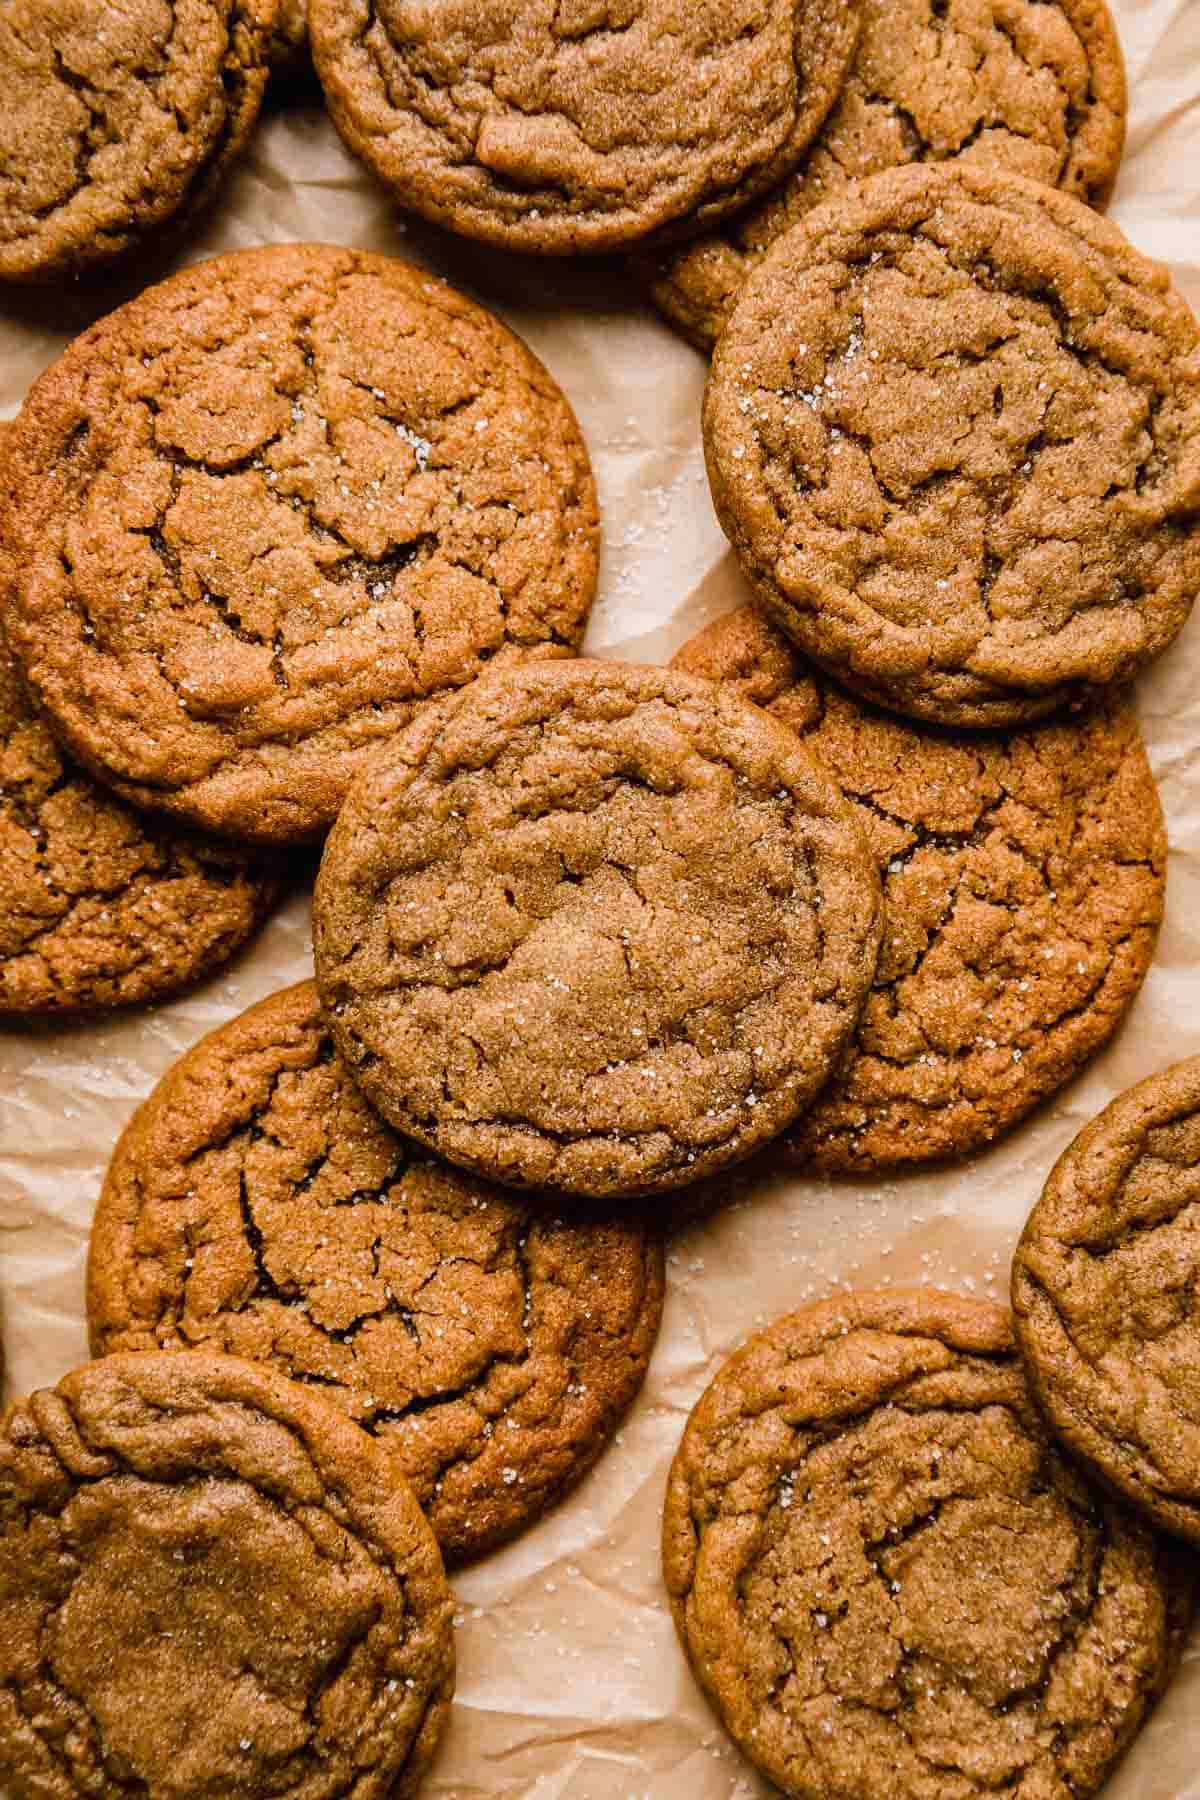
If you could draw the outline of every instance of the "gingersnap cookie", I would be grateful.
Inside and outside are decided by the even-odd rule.
[[[606,251],[649,237],[698,230],[756,197],[794,167],[838,95],[859,35],[859,0],[687,0],[478,0],[468,8],[452,0],[373,4],[366,0],[310,0],[312,53],[333,120],[348,146],[389,186],[403,205],[455,231],[507,248],[551,254]]]
[[[1167,847],[1160,803],[1135,717],[1126,702],[1111,701],[1082,716],[1008,735],[970,733],[900,720],[840,690],[755,611],[747,607],[703,629],[678,653],[672,666],[728,684],[794,730],[823,763],[851,803],[880,871],[884,897],[883,946],[873,988],[839,1070],[780,1145],[792,1160],[831,1173],[867,1173],[881,1167],[972,1153],[1001,1134],[1072,1077],[1116,1030],[1149,968],[1164,905]]]
[[[276,11],[275,0],[136,0],[120,6],[84,4],[79,0],[9,0],[0,11],[0,82],[6,101],[0,113],[0,280],[29,281],[72,273],[135,249],[176,214],[203,206],[248,138],[258,115],[265,85],[267,46]]]
[[[326,846],[314,900],[317,977],[336,1045],[355,1078],[390,1122],[456,1163],[518,1186],[550,1185],[597,1197],[674,1189],[738,1160],[791,1123],[825,1080],[851,1034],[874,970],[879,938],[878,878],[844,799],[791,732],[722,688],[668,671],[583,660],[499,670],[422,716],[353,789]]]
[[[1017,1800],[1095,1793],[1143,1723],[1177,1651],[1179,1610],[1167,1590],[1169,1561],[1152,1533],[1130,1512],[1097,1494],[1051,1443],[1028,1396],[1006,1313],[989,1303],[925,1290],[849,1294],[785,1317],[752,1339],[723,1367],[693,1412],[670,1474],[664,1517],[664,1570],[677,1627],[694,1670],[733,1738],[769,1779],[798,1800],[916,1799],[1003,1793]]]
[[[703,351],[711,350],[746,281],[773,243],[817,205],[842,195],[851,181],[913,162],[930,163],[961,155],[983,168],[1006,169],[1066,190],[1094,206],[1108,199],[1125,139],[1126,91],[1120,40],[1103,0],[863,0],[861,37],[841,96],[796,171],[761,201],[659,265],[652,295],[669,320]]]
[[[316,245],[282,245],[219,258],[175,275],[87,330],[31,389],[4,464],[18,576],[6,622],[12,648],[37,699],[74,755],[127,800],[251,842],[315,839],[335,815],[351,779],[424,701],[468,681],[490,660],[570,653],[582,634],[597,575],[596,496],[586,450],[567,400],[533,354],[490,314],[417,268],[392,258]]]
[[[394,1451],[449,1561],[473,1558],[532,1523],[596,1461],[641,1385],[662,1313],[663,1247],[638,1220],[556,1214],[547,1195],[536,1205],[444,1164],[396,1136],[366,1103],[335,1052],[311,981],[272,996],[207,1037],[171,1070],[127,1127],[108,1170],[91,1237],[87,1304],[93,1351],[203,1348],[269,1361],[295,1379],[312,1383]]]
[[[1200,1259],[1195,1242],[1196,1201],[1200,1190],[1200,1057],[1156,1073],[1117,1098],[1079,1134],[1057,1163],[1026,1224],[1014,1258],[1012,1290],[1017,1336],[1035,1394],[1057,1436],[1103,1480],[1164,1529],[1200,1545],[1200,1498],[1195,1477],[1200,1434],[1194,1399],[1200,1320],[1195,1291]]]
[[[435,1542],[409,1490],[382,1449],[327,1402],[266,1368],[223,1355],[120,1355],[84,1367],[8,1409],[0,1423],[0,1759],[14,1800],[143,1795],[149,1800],[205,1800],[209,1795],[397,1798],[414,1794],[446,1723],[454,1679],[452,1604]]]
[[[705,402],[706,444],[716,509],[764,609],[807,653],[864,696],[912,716],[977,728],[1024,723],[1124,682],[1170,642],[1187,618],[1200,578],[1200,328],[1161,267],[1138,255],[1113,227],[1068,194],[961,162],[896,170],[859,184],[779,240],[749,282],[716,351]]]
[[[27,699],[7,652],[0,648],[0,1015],[114,1007],[166,998],[227,961],[257,928],[282,889],[282,869],[270,861],[138,815],[72,765]]]

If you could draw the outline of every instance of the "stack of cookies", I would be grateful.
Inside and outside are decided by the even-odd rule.
[[[597,493],[580,427],[550,372],[491,312],[407,262],[318,244],[251,249],[174,274],[90,327],[35,384],[0,456],[3,600],[0,1011],[66,1012],[161,999],[229,958],[315,848],[314,979],[271,996],[198,1043],[159,1083],[117,1144],[94,1218],[86,1295],[94,1362],[8,1411],[0,1432],[0,1766],[20,1795],[411,1794],[433,1756],[453,1691],[452,1605],[443,1574],[529,1529],[601,1456],[642,1383],[663,1312],[663,1227],[722,1196],[747,1158],[846,1175],[967,1155],[1011,1128],[1108,1041],[1147,973],[1164,905],[1166,834],[1126,684],[1180,631],[1200,584],[1200,329],[1166,278],[1088,207],[1110,189],[1124,133],[1120,50],[1102,5],[858,7],[845,0],[530,0],[284,9],[181,0],[169,30],[149,3],[93,43],[63,0],[24,0],[0,27],[0,55],[29,76],[8,167],[42,147],[39,184],[0,175],[0,278],[42,279],[125,253],[193,215],[252,126],[268,64],[312,52],[336,127],[405,205],[476,240],[543,255],[629,250],[671,317],[714,354],[702,422],[714,501],[754,603],[698,634],[664,670],[579,655],[598,576]],[[1200,1080],[1192,1065],[1128,1099],[1067,1154],[1032,1218],[1014,1268],[1015,1315],[936,1292],[851,1295],[778,1321],[724,1367],[689,1420],[665,1499],[665,1580],[684,1647],[734,1739],[785,1793],[817,1799],[1084,1796],[1101,1785],[1170,1679],[1191,1621],[1192,1567],[1157,1530],[1199,1543],[1193,1480],[1198,1322],[1190,1238]]]

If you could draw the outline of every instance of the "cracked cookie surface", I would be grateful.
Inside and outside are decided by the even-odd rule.
[[[275,0],[133,0],[132,4],[96,6],[91,0],[10,0],[0,11],[0,77],[6,101],[0,116],[0,280],[36,280],[72,272],[132,250],[180,210],[202,206],[255,124],[265,86],[267,41],[275,15]]]
[[[1024,723],[1128,679],[1169,643],[1187,619],[1200,578],[1200,330],[1162,268],[1139,256],[1109,223],[1065,193],[959,163],[897,170],[862,183],[779,240],[748,284],[717,348],[705,400],[706,447],[716,509],[765,611],[814,658],[866,697],[913,716],[979,728]]]
[[[175,276],[90,328],[34,386],[5,450],[8,525],[19,569],[5,623],[28,684],[74,755],[127,799],[232,837],[277,842],[317,838],[335,814],[352,777],[426,699],[469,680],[491,659],[570,653],[582,633],[596,580],[596,494],[585,447],[567,400],[533,354],[489,313],[413,266],[390,258],[314,245],[289,245],[225,256]]]
[[[269,861],[137,815],[70,763],[29,701],[0,642],[0,998],[0,1015],[111,1007],[162,999],[227,961],[255,930],[280,892],[283,871]]]
[[[1196,1294],[1200,1265],[1196,1244],[1200,1174],[1200,1058],[1193,1058],[1148,1078],[1113,1101],[1074,1141],[1057,1163],[1028,1219],[1013,1262],[1012,1295],[1017,1335],[1035,1394],[1058,1437],[1159,1526],[1200,1545],[1200,1510],[1196,1482],[1200,1437],[1195,1377],[1200,1325]]]
[[[909,163],[941,161],[959,155],[1062,188],[1095,205],[1105,201],[1115,178],[1124,139],[1126,95],[1122,55],[1113,19],[1100,0],[864,0],[861,38],[841,96],[796,171],[771,193],[720,229],[675,254],[657,270],[653,297],[670,320],[702,350],[710,351],[745,282],[774,242],[817,205],[842,193],[851,181]]]
[[[1045,724],[1003,737],[916,724],[882,712],[839,689],[753,609],[745,608],[702,630],[676,655],[674,666],[733,686],[794,730],[825,765],[851,803],[880,870],[884,897],[884,939],[874,984],[842,1066],[780,1146],[798,1163],[835,1174],[970,1154],[995,1138],[1072,1077],[1114,1032],[1140,987],[1151,961],[1164,904],[1167,848],[1160,803],[1135,717],[1126,703],[1113,702],[1070,722]]]
[[[987,1303],[931,1291],[849,1294],[778,1320],[728,1360],[693,1412],[670,1474],[664,1520],[664,1571],[678,1629],[694,1669],[738,1745],[787,1794],[801,1800],[963,1800],[998,1792],[1017,1800],[1062,1800],[1096,1792],[1156,1701],[1179,1643],[1178,1611],[1167,1588],[1178,1567],[1135,1516],[1095,1493],[1048,1439],[1027,1393],[1005,1312]]]
[[[791,733],[719,686],[663,670],[584,660],[514,668],[485,677],[420,720],[353,790],[328,842],[315,893],[316,975],[339,1050],[363,1088],[394,1125],[456,1162],[517,1186],[549,1185],[598,1196],[680,1187],[743,1156],[791,1123],[824,1081],[851,1033],[875,968],[879,929],[879,883],[845,801]]]
[[[454,1678],[451,1600],[434,1537],[385,1453],[332,1406],[269,1370],[223,1355],[111,1356],[8,1408],[0,1426],[0,1762],[18,1800],[113,1800],[136,1792],[150,1800],[211,1800],[218,1795],[397,1800],[414,1794],[447,1720]]]
[[[334,121],[344,138],[405,205],[452,229],[508,248],[554,254],[610,250],[657,233],[700,228],[753,198],[793,168],[838,94],[859,33],[858,0],[343,0],[311,0],[312,52]]]
[[[204,1040],[170,1071],[125,1131],[107,1175],[91,1237],[87,1306],[93,1351],[212,1348],[273,1363],[294,1379],[313,1384],[394,1452],[448,1559],[457,1563],[481,1554],[532,1523],[595,1462],[640,1386],[657,1332],[663,1297],[663,1248],[642,1223],[581,1212],[557,1216],[547,1195],[536,1204],[446,1165],[394,1134],[367,1104],[335,1054],[311,981],[272,996]]]

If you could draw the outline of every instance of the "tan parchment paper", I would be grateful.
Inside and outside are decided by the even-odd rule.
[[[459,1686],[452,1727],[427,1790],[431,1800],[523,1795],[538,1800],[754,1800],[769,1790],[732,1748],[695,1688],[673,1633],[658,1570],[659,1517],[665,1472],[688,1410],[723,1358],[755,1325],[839,1285],[921,1281],[1004,1297],[1012,1244],[1053,1160],[1083,1123],[1124,1086],[1200,1047],[1200,607],[1188,630],[1140,687],[1139,703],[1172,839],[1167,920],[1148,982],[1115,1044],[1055,1101],[994,1149],[954,1169],[871,1182],[773,1181],[672,1242],[665,1322],[643,1394],[597,1469],[557,1511],[505,1551],[457,1577]],[[182,261],[267,241],[325,240],[415,256],[475,293],[526,336],[563,384],[581,417],[599,477],[605,534],[601,591],[586,646],[593,653],[662,662],[697,628],[747,597],[710,507],[697,428],[704,367],[609,269],[511,263],[397,218],[386,196],[343,150],[315,95],[303,94],[270,105],[247,157]],[[0,1029],[0,1309],[9,1396],[55,1380],[86,1357],[82,1278],[90,1219],[110,1150],[128,1117],[165,1069],[208,1029],[311,970],[308,894],[296,893],[234,965],[177,1003],[90,1024]],[[1142,250],[1165,261],[1200,311],[1200,0],[1114,0],[1131,86],[1130,142],[1111,213]],[[0,417],[16,413],[28,384],[78,329],[162,272],[166,265],[68,295],[0,295]],[[1200,1630],[1189,1660],[1109,1790],[1113,1800],[1200,1800]]]

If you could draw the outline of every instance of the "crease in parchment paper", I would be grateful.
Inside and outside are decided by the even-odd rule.
[[[660,1509],[665,1473],[688,1410],[724,1356],[757,1325],[836,1286],[925,1281],[1005,1298],[1011,1246],[1052,1162],[1079,1128],[1119,1090],[1168,1062],[1200,1050],[1200,613],[1139,688],[1138,701],[1172,839],[1166,924],[1148,981],[1115,1043],[1055,1100],[995,1148],[953,1168],[844,1184],[782,1176],[754,1183],[736,1206],[689,1227],[671,1244],[667,1309],[647,1383],[615,1442],[569,1500],[506,1550],[457,1575],[459,1686],[451,1730],[424,1792],[433,1800],[759,1800],[770,1791],[728,1742],[692,1679],[672,1627],[659,1572]],[[268,109],[251,148],[184,260],[261,242],[314,238],[415,256],[475,293],[525,335],[568,391],[583,423],[599,477],[605,536],[601,588],[586,646],[591,652],[661,663],[699,626],[745,600],[746,589],[709,505],[697,422],[705,365],[648,310],[632,306],[628,279],[609,265],[543,265],[489,254],[397,217],[385,193],[347,156],[315,98]],[[208,1029],[311,970],[307,896],[295,894],[236,963],[176,1003],[90,1024],[0,1028],[0,1307],[11,1395],[54,1380],[87,1356],[82,1301],[88,1225],[108,1156],[124,1122],[167,1067]],[[1200,304],[1200,0],[1117,0],[1131,87],[1129,146],[1111,212],[1140,248],[1167,261],[1194,307]],[[28,383],[78,329],[167,268],[146,264],[67,296],[0,294],[0,417],[15,413]],[[1200,1800],[1200,1659],[1195,1650],[1106,1793],[1110,1800]]]

